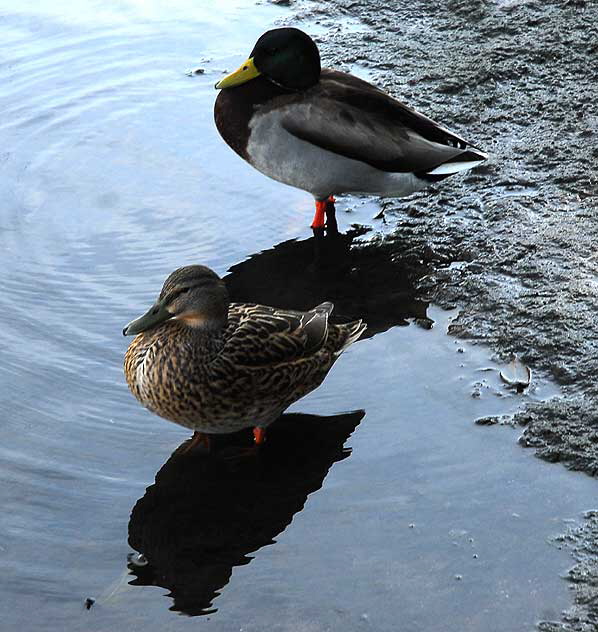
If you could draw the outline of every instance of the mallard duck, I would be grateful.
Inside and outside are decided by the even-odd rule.
[[[307,34],[295,28],[278,28],[264,33],[258,40],[248,58],[237,70],[215,84],[221,91],[216,99],[214,112],[217,129],[229,146],[254,167],[269,177],[311,193],[317,202],[312,228],[324,229],[325,215],[334,224],[334,194],[359,193],[393,197],[406,196],[446,177],[482,164],[487,155],[457,135],[393,98],[375,86],[350,74],[321,67],[318,47]]]
[[[339,325],[329,324],[329,316],[334,306],[327,301],[307,312],[284,310],[257,304],[230,303],[225,283],[210,269],[199,264],[176,269],[166,280],[157,301],[144,315],[128,324],[123,331],[123,335],[136,335],[125,355],[124,370],[128,385],[135,397],[148,409],[169,420],[195,431],[193,445],[206,442],[206,435],[228,433],[253,426],[256,444],[264,442],[266,428],[291,404],[319,386],[340,354],[361,335],[366,326],[360,321]]]

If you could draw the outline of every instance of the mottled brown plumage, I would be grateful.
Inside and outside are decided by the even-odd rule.
[[[210,270],[202,266],[191,266],[175,271],[166,281],[157,303],[143,316],[127,326],[123,333],[138,333],[125,354],[124,369],[127,382],[133,394],[146,407],[164,418],[201,433],[229,433],[248,427],[267,427],[291,404],[319,386],[342,351],[359,337],[365,328],[361,321],[340,325],[329,324],[328,317],[333,307],[331,303],[324,303],[307,312],[298,312],[251,304],[229,303],[224,283]]]

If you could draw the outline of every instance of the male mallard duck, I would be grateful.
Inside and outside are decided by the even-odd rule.
[[[240,68],[217,83],[215,87],[222,90],[215,102],[215,120],[219,133],[231,148],[254,167],[271,178],[312,193],[317,203],[312,228],[323,228],[325,212],[332,224],[334,219],[334,193],[362,193],[393,197],[406,196],[452,174],[475,167],[486,159],[487,155],[435,122],[391,97],[378,88],[350,74],[321,68],[318,47],[306,33],[294,28],[279,28],[267,32],[259,38],[248,59]]]
[[[195,443],[204,441],[203,434],[229,433],[253,426],[256,443],[263,443],[266,428],[291,404],[320,385],[340,354],[362,334],[366,326],[360,321],[339,325],[330,324],[327,319],[333,308],[332,303],[323,303],[307,312],[290,311],[254,304],[230,303],[224,282],[206,266],[195,265],[177,269],[167,278],[157,301],[144,315],[128,324],[123,331],[123,335],[136,335],[125,355],[124,369],[127,382],[133,394],[145,407],[163,417],[195,431]]]

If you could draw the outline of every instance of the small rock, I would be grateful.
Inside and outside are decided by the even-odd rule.
[[[474,423],[477,425],[494,425],[499,423],[499,420],[497,416],[487,416],[489,417],[484,417],[476,419]]]
[[[424,329],[429,330],[433,328],[434,322],[434,321],[428,318],[416,318],[415,321],[416,324]]]

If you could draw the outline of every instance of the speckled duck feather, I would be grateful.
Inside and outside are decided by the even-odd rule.
[[[327,319],[334,305],[326,302],[307,312],[298,312],[251,304],[232,303],[229,308],[227,326],[220,331],[191,327],[175,318],[137,336],[132,342],[125,356],[124,366],[127,383],[137,399],[148,409],[169,420],[196,431],[208,433],[228,433],[252,426],[266,427],[291,404],[319,386],[342,351],[361,335],[366,326],[360,321],[339,325],[330,324]]]

